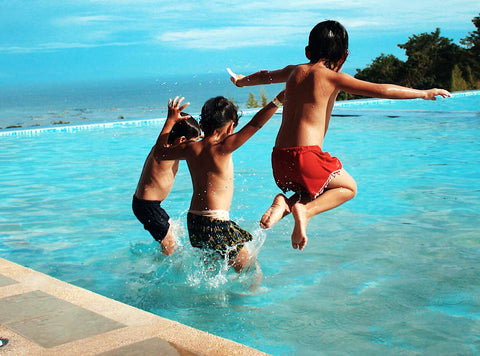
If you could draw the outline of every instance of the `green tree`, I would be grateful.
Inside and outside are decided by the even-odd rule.
[[[468,36],[463,39],[461,39],[460,43],[465,46],[466,46],[467,49],[471,50],[479,55],[476,60],[480,60],[480,13],[479,16],[473,17],[472,22],[476,28],[476,30],[472,32],[470,32]]]
[[[480,86],[479,80],[480,82],[480,13],[479,16],[473,17],[472,22],[477,29],[464,38],[459,41],[465,47],[466,57],[466,61],[472,72],[471,74],[472,78],[472,84],[476,87]]]
[[[447,38],[440,36],[440,30],[438,27],[435,32],[429,33],[423,33],[419,35],[413,35],[405,44],[397,45],[401,48],[404,49],[408,58],[406,62],[406,80],[405,84],[415,88],[424,89],[435,87],[440,87],[449,89],[451,85],[451,76],[455,62],[460,51],[460,47]]]
[[[451,86],[451,90],[454,91],[462,91],[470,89],[470,85],[467,82],[463,77],[462,72],[459,67],[456,63],[452,72]]]
[[[362,70],[357,69],[357,73],[355,77],[362,80],[366,80],[378,83],[394,83],[402,85],[406,83],[405,72],[405,62],[392,55],[381,54],[379,57],[375,58],[369,66]]]
[[[412,35],[407,42],[398,46],[404,50],[408,60],[404,62],[392,55],[381,54],[365,69],[357,69],[356,78],[378,83],[393,83],[423,89],[439,87],[454,91],[480,88],[480,14],[472,20],[476,30],[460,41],[463,47],[453,43],[451,39],[440,36],[440,29],[436,28],[435,32]],[[354,99],[360,97],[341,91],[338,96],[338,100]]]
[[[260,88],[260,92],[261,106],[263,107],[267,105],[268,103],[268,98],[263,88],[264,87]]]
[[[233,103],[237,108],[238,106],[238,102],[234,97],[229,94],[228,95],[227,99]]]
[[[255,108],[259,106],[258,102],[255,98],[254,94],[251,92],[249,92],[249,96],[246,104],[247,108]]]

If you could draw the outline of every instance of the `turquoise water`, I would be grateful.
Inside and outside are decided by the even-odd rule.
[[[105,125],[0,132],[0,253],[2,257],[46,273],[60,279],[211,333],[237,341],[275,355],[353,354],[358,355],[427,355],[450,354],[474,355],[480,353],[480,129],[479,96],[477,92],[431,103],[420,101],[366,101],[342,104],[335,111],[324,149],[339,157],[358,185],[358,197],[342,206],[313,218],[308,226],[309,244],[303,252],[292,250],[289,240],[294,221],[289,216],[267,231],[258,229],[258,220],[278,191],[273,181],[270,166],[270,154],[281,117],[277,115],[249,142],[235,153],[235,193],[230,216],[255,235],[258,246],[264,243],[257,257],[264,274],[259,287],[255,287],[255,271],[239,276],[220,265],[204,265],[204,255],[189,246],[185,231],[185,219],[191,193],[190,180],[186,166],[182,165],[165,207],[175,221],[182,246],[174,256],[164,257],[132,214],[130,203],[144,160],[162,125],[163,120],[114,123]],[[240,124],[249,118],[247,113]]]

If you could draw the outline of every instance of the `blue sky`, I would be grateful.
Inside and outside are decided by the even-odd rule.
[[[228,66],[236,71],[245,73],[260,69],[271,69],[305,61],[304,50],[310,29],[317,23],[326,19],[335,19],[344,24],[350,36],[350,56],[344,69],[354,75],[356,68],[363,68],[381,53],[393,54],[403,59],[403,52],[396,45],[406,42],[410,35],[433,31],[439,26],[442,35],[457,42],[475,29],[471,21],[480,11],[478,0],[454,0],[442,2],[435,0],[344,0],[335,2],[319,0],[245,1],[187,0],[183,1],[123,0],[0,0],[0,83],[51,83],[114,79],[162,77],[172,75],[211,73],[221,72]]]

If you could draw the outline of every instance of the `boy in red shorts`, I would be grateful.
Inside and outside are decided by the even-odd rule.
[[[355,181],[346,171],[338,159],[322,151],[322,144],[329,125],[331,114],[339,90],[354,94],[379,98],[402,99],[422,98],[426,100],[435,100],[437,96],[448,97],[450,93],[442,89],[418,90],[391,84],[377,84],[359,80],[340,71],[348,55],[348,36],[344,27],[336,21],[325,21],[316,25],[310,33],[308,45],[305,50],[309,63],[288,66],[280,70],[270,71],[263,70],[247,76],[230,73],[232,82],[238,87],[286,82],[286,88],[282,121],[272,153],[272,165],[274,177],[277,184],[284,192],[291,190],[296,194],[287,199],[282,193],[276,196],[271,206],[261,218],[261,226],[266,229],[272,226],[288,213],[292,212],[295,222],[291,238],[293,248],[302,250],[307,244],[306,226],[309,220],[313,216],[336,207],[353,198],[357,190]]]

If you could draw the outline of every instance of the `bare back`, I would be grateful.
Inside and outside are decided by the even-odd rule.
[[[161,201],[165,200],[172,188],[176,174],[178,170],[179,164],[179,160],[157,161],[153,158],[152,150],[148,156],[144,164],[142,172],[135,194],[138,199],[149,200],[154,200]]]
[[[230,210],[234,187],[233,166],[232,153],[225,153],[221,151],[221,144],[217,143],[213,137],[209,137],[191,144],[187,160],[188,165],[192,179],[193,189],[193,193],[190,210]]]
[[[275,146],[280,148],[317,145],[322,147],[324,137],[328,128],[329,123],[332,110],[338,91],[329,79],[332,73],[336,73],[324,67],[323,61],[315,64],[303,64],[296,66],[288,78],[286,85],[285,100],[281,126],[278,133]]]

